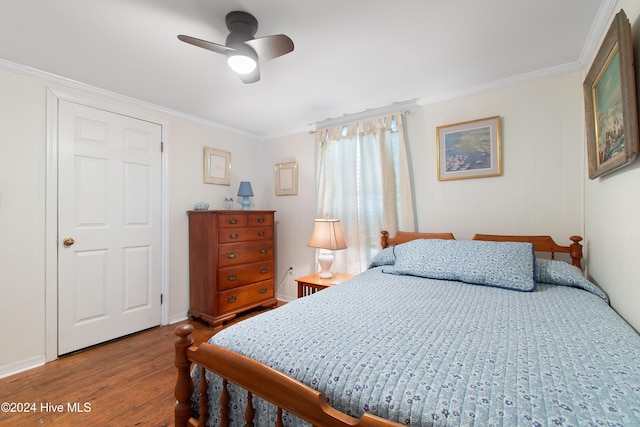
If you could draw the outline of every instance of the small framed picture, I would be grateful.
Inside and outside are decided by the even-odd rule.
[[[502,174],[501,161],[501,145],[500,116],[486,118],[437,127],[436,133],[437,141],[438,175],[438,180],[450,180],[498,176]]]
[[[231,153],[224,151],[206,147],[204,149],[204,160],[203,171],[204,177],[203,179],[205,183],[224,185],[230,186],[230,168],[231,166],[230,161]]]
[[[590,180],[606,174],[635,161],[639,148],[639,137],[638,122],[631,27],[625,13],[621,10],[614,19],[584,81],[585,115],[589,176]]]
[[[287,163],[282,163],[276,164],[275,168],[276,190],[276,196],[291,195],[297,195],[298,191],[298,177],[297,162],[291,162]]]

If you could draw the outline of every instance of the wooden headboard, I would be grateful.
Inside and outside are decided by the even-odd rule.
[[[432,239],[455,240],[454,234],[450,233],[426,233],[410,232],[398,231],[394,237],[389,237],[389,233],[386,231],[381,231],[381,242],[383,250],[389,246],[395,245],[418,239]]]
[[[528,242],[533,244],[536,252],[547,252],[551,254],[551,259],[555,259],[555,253],[568,253],[572,260],[572,265],[581,268],[581,260],[583,256],[582,245],[579,243],[583,240],[581,236],[570,236],[571,245],[565,246],[558,245],[550,236],[530,236],[508,235],[475,234],[473,240],[512,242]],[[429,233],[407,232],[400,231],[393,237],[389,237],[388,231],[381,231],[381,243],[383,248],[417,239],[440,239],[451,240],[456,239],[452,233]]]
[[[564,246],[559,245],[549,236],[519,236],[501,235],[475,234],[472,240],[497,241],[520,242],[529,242],[534,244],[534,251],[547,252],[551,253],[551,259],[555,259],[555,253],[568,253],[572,260],[573,265],[581,268],[581,260],[583,256],[581,241],[583,240],[581,236],[571,236],[572,245]]]

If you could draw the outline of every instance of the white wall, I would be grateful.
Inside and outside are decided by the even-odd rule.
[[[638,242],[640,238],[640,228],[637,224],[640,217],[640,162],[636,162],[606,176],[590,180],[585,176],[585,211],[588,258],[588,271],[592,279],[608,293],[612,305],[636,330],[640,332],[640,279],[636,265],[638,261]],[[623,8],[632,26],[635,55],[636,86],[640,89],[640,3],[636,0],[619,0],[615,13]]]
[[[313,220],[316,216],[316,189],[314,135],[307,133],[300,133],[271,140],[262,147],[263,179],[268,208],[276,211],[276,250],[277,254],[276,277],[276,297],[281,300],[288,301],[297,298],[297,287],[294,279],[315,272],[315,250],[306,246],[313,226]],[[279,196],[275,196],[275,164],[288,162],[298,162],[298,195]],[[293,274],[287,274],[287,270],[290,265],[296,266]]]
[[[188,242],[188,218],[185,211],[192,209],[195,203],[202,201],[210,204],[209,209],[223,209],[223,199],[231,196],[234,200],[234,209],[240,209],[237,192],[240,181],[250,181],[255,195],[252,199],[251,209],[267,209],[263,195],[260,170],[261,164],[259,153],[261,144],[257,141],[202,124],[170,118],[170,122],[168,150],[167,151],[169,175],[169,225],[170,229],[169,254],[169,291],[170,311],[169,315],[171,323],[185,319],[189,305],[189,265]],[[231,152],[231,186],[203,184],[203,150],[205,146]]]
[[[408,117],[419,229],[426,232],[453,232],[458,239],[470,239],[476,233],[517,234],[549,234],[560,244],[568,244],[570,234],[583,235],[583,214],[582,181],[584,153],[581,72],[527,82],[428,106]],[[438,126],[498,115],[501,117],[503,168],[503,176],[449,181],[437,181],[436,130]]]
[[[44,339],[45,313],[44,282],[45,256],[44,238],[45,211],[44,207],[45,189],[45,90],[44,85],[22,76],[0,71],[0,183],[0,273],[0,324],[2,328],[3,344],[0,353],[0,375],[5,368],[16,370],[44,361],[45,343]]]
[[[583,123],[582,72],[574,73],[523,83],[449,101],[417,108],[408,118],[409,146],[415,191],[419,232],[453,232],[458,239],[469,239],[476,233],[529,234],[550,234],[560,244],[570,244],[569,235],[583,235],[583,182],[585,155]],[[306,247],[315,213],[315,144],[313,135],[298,134],[269,141],[263,151],[265,161],[272,163],[298,160],[300,172],[299,195],[275,197],[272,191],[268,205],[279,211],[278,250],[278,268],[282,273],[292,262],[297,268],[297,277],[315,271],[314,251]],[[503,146],[503,176],[498,177],[441,182],[437,180],[436,147],[436,126],[497,115],[502,116]],[[287,300],[295,297],[295,289],[289,287],[287,292],[281,287],[278,296]]]
[[[262,144],[256,139],[176,115],[106,96],[102,93],[66,87],[32,76],[28,76],[0,69],[0,213],[0,323],[3,327],[2,341],[6,343],[0,351],[0,377],[44,362],[47,339],[45,309],[45,280],[49,272],[45,272],[46,196],[46,100],[47,88],[89,99],[98,99],[100,103],[113,106],[115,112],[121,107],[158,118],[162,125],[165,136],[166,188],[169,198],[167,205],[168,230],[167,243],[169,302],[168,314],[171,321],[185,319],[188,308],[188,240],[186,211],[200,201],[209,203],[211,209],[221,209],[224,197],[236,197],[240,180],[251,180],[256,196],[252,200],[252,208],[265,208],[261,178],[261,158],[259,154]],[[231,152],[231,186],[203,184],[203,149],[206,145]]]

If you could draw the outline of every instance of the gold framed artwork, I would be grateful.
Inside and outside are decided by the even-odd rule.
[[[208,147],[204,147],[203,181],[206,183],[225,185],[229,186],[230,184],[231,153],[224,151]]]
[[[501,140],[500,119],[499,115],[485,118],[437,127],[436,131],[437,143],[438,173],[438,181],[498,176],[502,174],[501,159]]]
[[[277,196],[292,195],[297,195],[298,191],[298,171],[297,162],[290,162],[286,163],[280,163],[275,165],[276,193]]]
[[[622,9],[615,17],[599,49],[583,84],[585,103],[585,117],[589,175],[590,180],[606,174],[635,161],[639,146],[638,122],[631,27],[625,13]]]

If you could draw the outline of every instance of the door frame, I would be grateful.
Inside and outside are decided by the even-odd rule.
[[[48,87],[46,93],[46,119],[45,226],[45,357],[47,362],[58,358],[58,241],[58,150],[59,146],[58,135],[59,100],[63,100],[158,124],[161,128],[161,138],[163,145],[161,156],[161,265],[161,291],[163,295],[163,302],[161,306],[161,325],[167,325],[169,320],[168,311],[169,303],[168,280],[168,238],[169,234],[168,215],[167,145],[168,125],[167,121],[141,110],[118,103],[105,101],[69,90],[55,89]]]

